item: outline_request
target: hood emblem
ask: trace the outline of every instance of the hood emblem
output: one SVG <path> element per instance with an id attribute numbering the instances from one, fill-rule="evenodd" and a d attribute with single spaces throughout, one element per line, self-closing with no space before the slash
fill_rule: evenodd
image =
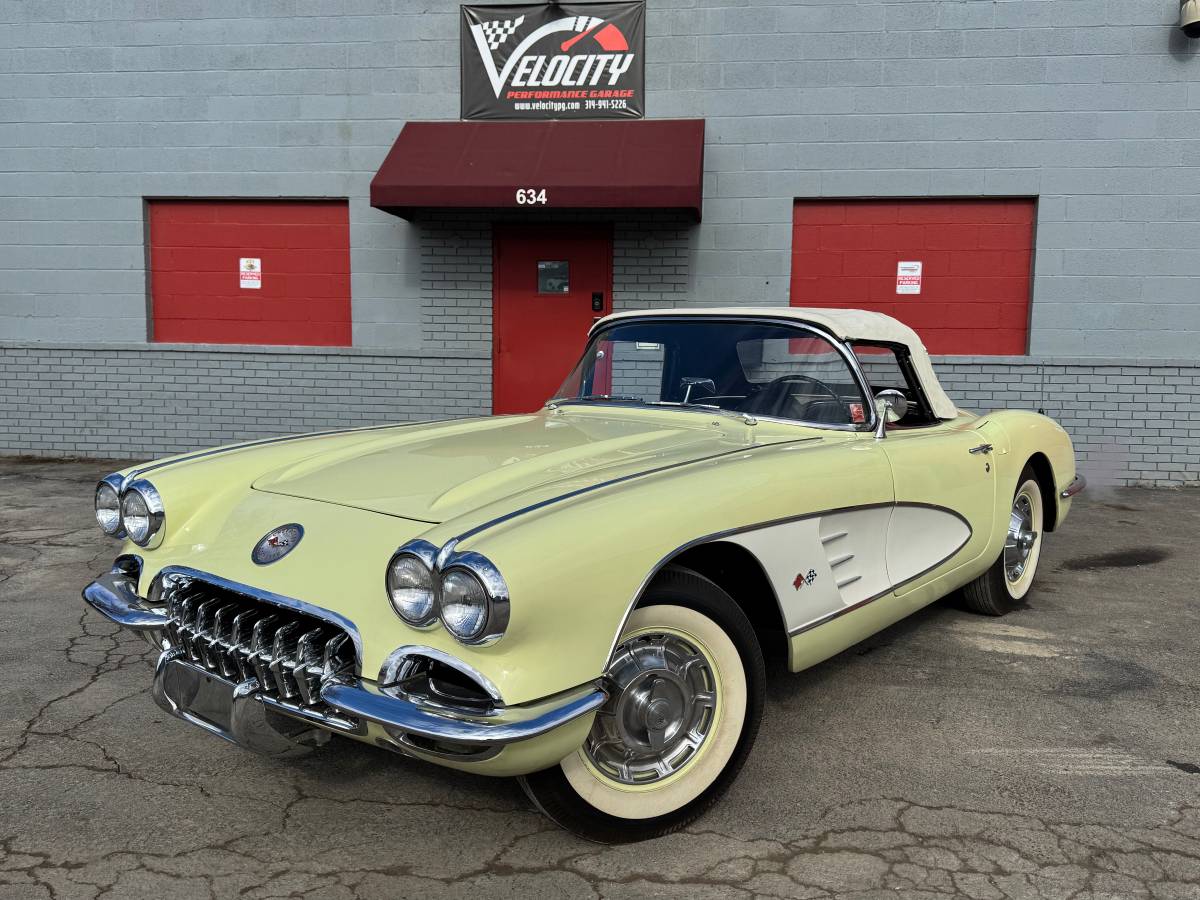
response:
<path id="1" fill-rule="evenodd" d="M 252 561 L 258 565 L 267 565 L 277 561 L 289 553 L 302 539 L 304 532 L 303 526 L 295 523 L 280 526 L 267 533 L 255 546 L 251 555 Z"/>

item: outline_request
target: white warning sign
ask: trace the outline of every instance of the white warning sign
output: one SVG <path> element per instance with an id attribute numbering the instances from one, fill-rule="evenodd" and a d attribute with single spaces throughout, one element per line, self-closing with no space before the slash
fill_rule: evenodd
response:
<path id="1" fill-rule="evenodd" d="M 896 295 L 920 295 L 922 288 L 923 263 L 919 261 L 899 261 L 897 271 Z"/>
<path id="2" fill-rule="evenodd" d="M 239 258 L 239 280 L 240 288 L 247 289 L 261 289 L 262 283 L 261 258 Z"/>

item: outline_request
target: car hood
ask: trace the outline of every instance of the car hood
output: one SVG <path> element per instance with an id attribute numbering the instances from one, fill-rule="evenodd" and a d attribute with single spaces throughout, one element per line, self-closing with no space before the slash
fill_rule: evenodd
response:
<path id="1" fill-rule="evenodd" d="M 534 502 L 549 492 L 557 494 L 672 465 L 693 462 L 790 437 L 749 434 L 749 428 L 734 420 L 714 421 L 707 416 L 690 413 L 606 413 L 583 409 L 522 416 L 507 416 L 401 428 L 349 447 L 335 446 L 260 476 L 252 485 L 256 490 L 333 503 L 436 524 L 493 504 Z"/>

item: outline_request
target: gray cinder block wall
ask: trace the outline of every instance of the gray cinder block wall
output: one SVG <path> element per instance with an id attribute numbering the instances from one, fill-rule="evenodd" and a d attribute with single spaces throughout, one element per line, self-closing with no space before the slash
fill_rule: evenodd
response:
<path id="1" fill-rule="evenodd" d="M 139 455 L 277 431 L 486 411 L 490 404 L 490 237 L 486 221 L 404 222 L 367 206 L 367 184 L 401 126 L 408 119 L 454 119 L 458 113 L 458 5 L 332 0 L 260 5 L 223 0 L 0 3 L 0 364 L 3 373 L 1 453 Z M 736 0 L 649 0 L 646 107 L 651 117 L 700 116 L 707 120 L 704 223 L 650 222 L 617 224 L 614 296 L 616 308 L 703 303 L 787 303 L 793 199 L 820 197 L 1037 196 L 1037 239 L 1029 358 L 942 361 L 951 394 L 967 408 L 1022 404 L 1064 416 L 1086 462 L 1104 460 L 1110 480 L 1183 483 L 1200 481 L 1195 393 L 1200 353 L 1200 164 L 1200 58 L 1175 27 L 1175 0 L 896 0 L 744 4 Z M 354 348 L 322 351 L 147 346 L 144 198 L 175 197 L 346 197 L 350 200 Z M 124 406 L 149 410 L 139 448 L 126 447 L 129 431 L 96 410 Z M 282 390 L 280 415 L 263 418 L 254 398 Z"/>

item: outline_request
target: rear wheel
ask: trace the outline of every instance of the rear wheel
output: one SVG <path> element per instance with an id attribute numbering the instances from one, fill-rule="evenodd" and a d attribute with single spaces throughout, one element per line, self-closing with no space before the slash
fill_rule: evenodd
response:
<path id="1" fill-rule="evenodd" d="M 1029 592 L 1036 574 L 1042 542 L 1044 522 L 1044 505 L 1040 487 L 1032 470 L 1027 466 L 1021 476 L 1013 499 L 1004 547 L 999 557 L 988 571 L 962 589 L 963 598 L 968 609 L 985 615 L 1000 616 L 1012 611 Z"/>
<path id="2" fill-rule="evenodd" d="M 562 827 L 588 839 L 604 843 L 621 843 L 661 836 L 679 829 L 711 807 L 734 780 L 754 742 L 762 712 L 765 676 L 763 658 L 752 627 L 741 609 L 716 585 L 691 570 L 676 568 L 664 571 L 629 618 L 605 673 L 610 698 L 598 713 L 585 745 L 557 766 L 520 779 L 523 788 L 541 811 Z"/>

